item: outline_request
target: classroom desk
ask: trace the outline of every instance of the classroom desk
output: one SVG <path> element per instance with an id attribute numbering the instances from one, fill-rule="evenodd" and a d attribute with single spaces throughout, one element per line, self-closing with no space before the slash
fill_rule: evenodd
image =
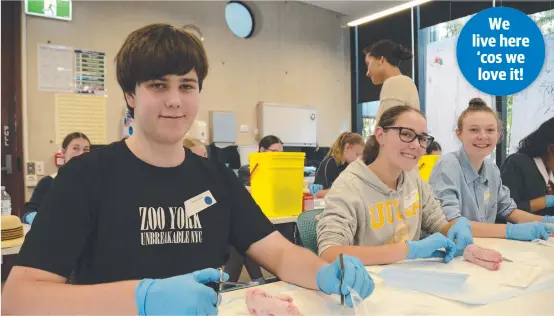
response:
<path id="1" fill-rule="evenodd" d="M 386 287 L 374 272 L 378 272 L 381 266 L 365 267 L 370 272 L 376 283 L 376 288 L 374 292 L 363 304 L 363 308 L 372 315 L 484 315 L 488 316 L 493 315 L 509 316 L 514 315 L 554 315 L 554 286 L 532 293 L 487 305 L 477 306 L 471 306 L 416 291 L 398 289 Z M 327 296 L 318 292 L 304 289 L 282 282 L 277 282 L 261 286 L 262 289 L 275 293 L 279 293 L 291 296 L 303 315 L 355 315 L 355 310 L 340 307 L 340 298 L 336 296 Z M 527 242 L 520 242 L 501 239 L 484 239 L 476 238 L 475 243 L 484 247 L 503 249 L 511 252 L 535 252 L 547 260 L 554 263 L 554 247 L 541 246 Z M 223 294 L 222 303 L 219 309 L 219 315 L 248 315 L 244 301 L 244 289 Z M 451 270 L 452 264 L 442 264 L 442 268 L 436 270 L 455 272 Z M 458 257 L 456 264 L 472 264 Z M 404 263 L 397 263 L 389 266 L 399 266 Z M 358 315 L 362 314 L 359 310 Z"/>
<path id="2" fill-rule="evenodd" d="M 284 216 L 282 217 L 268 217 L 271 222 L 276 225 L 280 224 L 293 223 L 297 223 L 297 220 L 298 216 Z"/>

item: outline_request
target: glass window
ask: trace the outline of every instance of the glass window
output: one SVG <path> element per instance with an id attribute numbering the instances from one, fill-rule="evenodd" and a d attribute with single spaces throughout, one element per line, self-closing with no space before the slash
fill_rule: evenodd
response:
<path id="1" fill-rule="evenodd" d="M 507 130 L 506 141 L 506 155 L 514 153 L 517 149 L 520 140 L 537 128 L 541 123 L 554 116 L 554 57 L 552 53 L 554 50 L 554 9 L 545 11 L 529 15 L 537 24 L 543 33 L 548 51 L 543 70 L 539 76 L 528 88 L 521 92 L 507 97 L 506 130 Z M 513 106 L 515 102 L 516 107 Z"/>

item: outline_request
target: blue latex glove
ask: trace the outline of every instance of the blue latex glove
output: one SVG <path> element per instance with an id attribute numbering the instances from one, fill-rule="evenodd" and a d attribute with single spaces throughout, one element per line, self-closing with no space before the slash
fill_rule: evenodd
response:
<path id="1" fill-rule="evenodd" d="M 347 255 L 343 255 L 344 271 L 344 275 L 342 287 L 340 287 L 340 259 L 337 258 L 334 262 L 323 267 L 319 270 L 316 279 L 316 281 L 320 291 L 326 294 L 346 295 L 346 303 L 349 307 L 353 307 L 352 297 L 348 288 L 349 287 L 358 293 L 362 299 L 369 297 L 375 288 L 374 282 L 366 270 L 364 265 L 356 258 Z"/>
<path id="2" fill-rule="evenodd" d="M 455 243 L 456 247 L 456 251 L 455 256 L 461 256 L 467 246 L 473 244 L 473 238 L 470 223 L 467 218 L 463 217 L 459 217 L 455 222 L 450 229 L 447 234 L 448 238 Z"/>
<path id="3" fill-rule="evenodd" d="M 552 207 L 554 207 L 554 195 L 546 195 L 546 206 L 547 208 Z"/>
<path id="4" fill-rule="evenodd" d="M 29 213 L 25 215 L 25 222 L 31 225 L 32 225 L 32 221 L 33 222 L 35 217 L 37 213 L 36 211 L 32 211 L 34 212 L 29 212 Z"/>
<path id="5" fill-rule="evenodd" d="M 542 222 L 545 223 L 553 223 L 554 225 L 554 217 L 552 216 L 544 216 Z"/>
<path id="6" fill-rule="evenodd" d="M 323 189 L 323 186 L 319 184 L 312 184 L 310 187 L 310 193 L 315 196 L 317 193 Z"/>
<path id="7" fill-rule="evenodd" d="M 530 223 L 515 224 L 507 223 L 506 235 L 507 239 L 510 239 L 524 241 L 531 241 L 536 239 L 540 239 L 547 240 L 550 234 L 554 233 L 554 227 L 544 223 L 538 222 L 528 222 Z"/>
<path id="8" fill-rule="evenodd" d="M 407 259 L 415 259 L 440 258 L 444 258 L 444 262 L 447 263 L 451 261 L 454 257 L 456 252 L 456 247 L 455 243 L 438 232 L 424 239 L 417 241 L 406 241 L 410 248 Z M 446 252 L 438 249 L 444 248 Z"/>
<path id="9" fill-rule="evenodd" d="M 135 295 L 136 303 L 139 315 L 217 315 L 218 311 L 217 307 L 218 297 L 215 291 L 211 288 L 203 284 L 220 280 L 220 271 L 211 268 L 187 274 L 164 279 L 143 279 L 136 288 Z M 224 274 L 225 281 L 228 279 L 228 275 Z"/>

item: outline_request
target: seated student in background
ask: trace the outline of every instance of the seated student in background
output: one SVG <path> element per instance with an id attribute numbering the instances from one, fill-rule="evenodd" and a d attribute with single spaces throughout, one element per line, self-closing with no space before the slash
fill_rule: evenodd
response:
<path id="1" fill-rule="evenodd" d="M 453 220 L 462 215 L 470 220 L 474 236 L 504 238 L 518 240 L 529 241 L 540 238 L 547 239 L 549 233 L 554 232 L 554 227 L 546 224 L 554 222 L 554 217 L 542 217 L 517 209 L 517 205 L 510 196 L 510 191 L 502 183 L 499 169 L 494 162 L 484 159 L 493 152 L 500 138 L 501 123 L 495 111 L 488 107 L 483 100 L 476 98 L 469 101 L 469 106 L 458 118 L 456 133 L 462 144 L 458 151 L 442 155 L 433 170 L 429 181 L 437 197 L 448 220 Z M 508 221 L 507 225 L 493 224 L 498 216 Z"/>
<path id="2" fill-rule="evenodd" d="M 31 225 L 46 195 L 49 191 L 55 177 L 58 173 L 54 173 L 41 179 L 33 191 L 31 198 L 24 206 L 26 211 L 22 217 L 22 221 Z M 62 152 L 64 156 L 64 162 L 66 163 L 74 157 L 90 151 L 90 142 L 88 138 L 85 134 L 78 132 L 74 132 L 66 136 L 62 142 Z"/>
<path id="3" fill-rule="evenodd" d="M 321 162 L 316 174 L 314 181 L 314 185 L 320 188 L 315 195 L 318 198 L 323 198 L 327 193 L 341 172 L 345 170 L 348 165 L 362 155 L 365 142 L 360 134 L 349 132 L 342 132 L 335 141 L 329 151 L 327 157 Z"/>
<path id="4" fill-rule="evenodd" d="M 442 149 L 440 145 L 437 141 L 433 141 L 426 150 L 426 154 L 429 155 L 441 155 L 442 153 Z"/>
<path id="5" fill-rule="evenodd" d="M 399 68 L 402 61 L 413 59 L 413 54 L 401 45 L 389 40 L 381 40 L 364 49 L 367 71 L 366 76 L 369 77 L 374 85 L 382 85 L 380 96 L 380 104 L 377 112 L 376 121 L 379 122 L 381 116 L 384 111 L 394 106 L 401 105 L 408 105 L 420 110 L 419 93 L 413 80 L 409 77 L 402 74 Z"/>
<path id="6" fill-rule="evenodd" d="M 450 223 L 446 219 L 438 202 L 434 198 L 432 188 L 419 177 L 413 170 L 433 138 L 427 134 L 426 120 L 420 111 L 408 106 L 396 106 L 385 111 L 377 125 L 374 135 L 370 137 L 365 146 L 362 157 L 351 163 L 337 179 L 325 198 L 325 208 L 317 225 L 318 250 L 321 257 L 330 262 L 342 253 L 358 257 L 366 265 L 388 264 L 407 259 L 441 257 L 447 263 L 457 255 L 461 255 L 466 246 L 474 242 L 468 219 L 462 218 Z M 432 234 L 427 238 L 420 240 L 422 230 Z M 441 247 L 447 251 L 440 251 Z"/>
<path id="7" fill-rule="evenodd" d="M 11 271 L 2 293 L 2 314 L 81 315 L 85 314 L 136 315 L 214 315 L 218 313 L 218 294 L 205 283 L 221 280 L 220 272 L 214 268 L 222 266 L 227 258 L 229 245 L 233 245 L 240 253 L 249 255 L 284 281 L 328 294 L 347 295 L 346 304 L 353 306 L 350 287 L 366 299 L 372 292 L 375 285 L 359 260 L 349 256 L 344 257 L 344 280 L 340 276 L 340 261 L 329 264 L 306 249 L 292 244 L 280 235 L 231 170 L 220 163 L 194 154 L 181 143 L 198 113 L 201 88 L 209 70 L 207 55 L 200 40 L 180 27 L 160 23 L 146 26 L 132 32 L 126 39 L 116 58 L 116 74 L 127 105 L 134 118 L 134 133 L 127 138 L 76 158 L 61 169 L 20 251 L 17 264 Z M 68 277 L 73 271 L 75 284 L 66 284 Z"/>
<path id="8" fill-rule="evenodd" d="M 260 140 L 259 145 L 258 152 L 283 152 L 283 144 L 277 136 L 269 135 L 264 137 Z M 250 187 L 250 165 L 248 164 L 240 167 L 238 172 L 238 176 L 240 180 L 245 186 Z"/>
<path id="9" fill-rule="evenodd" d="M 511 155 L 505 160 L 501 168 L 501 175 L 504 185 L 509 188 L 512 199 L 516 202 L 518 209 L 523 210 L 540 215 L 554 215 L 554 117 L 543 123 L 540 127 L 525 138 L 520 142 L 518 152 Z"/>
<path id="10" fill-rule="evenodd" d="M 207 158 L 208 158 L 207 150 L 205 145 L 197 139 L 189 138 L 185 138 L 183 141 L 183 146 L 189 149 L 194 153 L 202 157 Z"/>

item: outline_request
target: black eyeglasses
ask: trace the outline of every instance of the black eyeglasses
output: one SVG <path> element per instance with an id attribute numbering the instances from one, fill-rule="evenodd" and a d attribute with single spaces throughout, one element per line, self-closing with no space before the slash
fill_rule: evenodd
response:
<path id="1" fill-rule="evenodd" d="M 385 130 L 392 129 L 399 131 L 399 137 L 401 141 L 408 143 L 413 142 L 417 137 L 419 143 L 422 148 L 427 148 L 434 141 L 434 137 L 426 134 L 418 134 L 411 128 L 392 126 L 382 128 Z"/>

